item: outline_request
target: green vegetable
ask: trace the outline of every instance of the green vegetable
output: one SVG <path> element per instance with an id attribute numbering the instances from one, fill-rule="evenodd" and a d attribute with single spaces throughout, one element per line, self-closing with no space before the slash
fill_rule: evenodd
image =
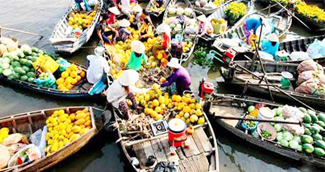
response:
<path id="1" fill-rule="evenodd" d="M 17 67 L 13 70 L 16 72 L 20 74 L 21 75 L 25 75 L 26 73 L 25 69 L 24 71 L 22 67 Z"/>
<path id="2" fill-rule="evenodd" d="M 319 127 L 318 127 L 314 125 L 310 128 L 310 129 L 312 133 L 315 133 L 313 134 L 318 133 L 319 133 L 320 130 Z"/>
<path id="3" fill-rule="evenodd" d="M 288 131 L 284 131 L 283 134 L 283 139 L 289 141 L 293 139 L 293 135 Z"/>
<path id="4" fill-rule="evenodd" d="M 275 124 L 274 127 L 276 131 L 276 132 L 280 132 L 282 129 L 282 124 Z"/>
<path id="5" fill-rule="evenodd" d="M 318 114 L 318 120 L 319 120 L 325 123 L 325 114 L 321 112 Z"/>
<path id="6" fill-rule="evenodd" d="M 268 139 L 268 138 L 272 137 L 272 134 L 266 130 L 262 130 L 261 133 L 262 137 Z"/>
<path id="7" fill-rule="evenodd" d="M 316 123 L 318 120 L 317 115 L 316 117 L 315 113 L 309 113 L 309 114 L 311 118 L 313 123 Z M 314 111 L 309 111 L 312 112 Z"/>
<path id="8" fill-rule="evenodd" d="M 311 127 L 311 125 L 307 123 L 302 123 L 302 124 L 305 128 L 310 129 Z"/>
<path id="9" fill-rule="evenodd" d="M 25 66 L 22 66 L 22 68 L 26 73 L 29 72 L 30 68 L 29 70 L 29 67 Z"/>
<path id="10" fill-rule="evenodd" d="M 296 150 L 298 149 L 299 143 L 295 140 L 291 140 L 289 143 L 289 147 Z"/>
<path id="11" fill-rule="evenodd" d="M 21 65 L 18 61 L 14 61 L 12 64 L 13 69 L 14 68 L 19 67 L 21 67 Z"/>
<path id="12" fill-rule="evenodd" d="M 325 123 L 322 121 L 320 120 L 315 123 L 324 128 L 325 127 Z"/>
<path id="13" fill-rule="evenodd" d="M 19 79 L 20 77 L 19 73 L 15 72 L 13 72 L 12 75 L 14 79 Z"/>
<path id="14" fill-rule="evenodd" d="M 308 113 L 307 112 L 306 108 L 302 107 L 299 107 L 299 110 L 304 113 Z"/>
<path id="15" fill-rule="evenodd" d="M 306 143 L 302 145 L 302 149 L 307 153 L 309 153 L 309 154 L 314 152 L 314 147 L 310 144 Z"/>
<path id="16" fill-rule="evenodd" d="M 6 69 L 3 71 L 3 75 L 9 77 L 7 76 L 11 75 L 12 71 L 10 69 Z"/>
<path id="17" fill-rule="evenodd" d="M 284 133 L 281 132 L 277 133 L 277 138 L 276 138 L 278 141 L 283 140 L 283 134 Z"/>
<path id="18" fill-rule="evenodd" d="M 297 141 L 300 145 L 301 142 L 301 140 L 300 136 L 294 136 L 293 140 Z"/>
<path id="19" fill-rule="evenodd" d="M 21 59 L 18 61 L 22 64 L 20 65 L 25 65 L 25 64 L 27 61 L 27 59 Z"/>
<path id="20" fill-rule="evenodd" d="M 4 69 L 0 68 L 0 75 L 3 73 Z"/>
<path id="21" fill-rule="evenodd" d="M 31 67 L 33 63 L 31 60 L 27 60 L 25 64 L 26 66 Z"/>
<path id="22" fill-rule="evenodd" d="M 27 75 L 29 78 L 33 77 L 31 78 L 35 77 L 35 73 L 33 72 L 28 72 Z"/>
<path id="23" fill-rule="evenodd" d="M 25 81 L 29 80 L 27 79 L 29 78 L 25 75 L 24 75 L 20 77 L 20 80 Z"/>
<path id="24" fill-rule="evenodd" d="M 10 64 L 6 62 L 3 62 L 1 66 L 2 69 L 9 69 L 10 68 Z"/>
<path id="25" fill-rule="evenodd" d="M 307 135 L 311 136 L 312 135 L 311 131 L 307 128 L 305 128 L 305 135 Z"/>
<path id="26" fill-rule="evenodd" d="M 248 112 L 253 112 L 251 111 L 255 110 L 255 107 L 251 105 L 251 106 L 248 107 Z"/>
<path id="27" fill-rule="evenodd" d="M 282 108 L 280 106 L 278 109 L 277 107 L 276 114 L 277 115 L 279 116 L 282 115 Z"/>
<path id="28" fill-rule="evenodd" d="M 312 120 L 311 116 L 309 114 L 305 113 L 304 116 L 303 121 L 306 123 L 310 124 Z"/>
<path id="29" fill-rule="evenodd" d="M 325 142 L 322 140 L 316 140 L 315 143 L 315 145 L 324 149 L 325 149 Z"/>
<path id="30" fill-rule="evenodd" d="M 303 143 L 307 143 L 312 144 L 313 142 L 313 138 L 311 136 L 307 135 L 303 135 L 302 137 L 301 135 L 301 142 Z"/>
<path id="31" fill-rule="evenodd" d="M 313 134 L 312 136 L 314 140 L 322 140 L 322 136 L 320 134 L 316 133 L 317 134 Z"/>
<path id="32" fill-rule="evenodd" d="M 286 140 L 280 140 L 280 145 L 285 146 L 283 147 L 288 147 L 289 146 L 289 142 Z"/>
<path id="33" fill-rule="evenodd" d="M 302 151 L 302 146 L 300 145 L 299 144 L 296 150 L 300 152 Z"/>
<path id="34" fill-rule="evenodd" d="M 31 78 L 28 78 L 28 82 L 34 83 L 32 82 L 34 82 L 34 78 L 33 77 L 29 77 Z"/>
<path id="35" fill-rule="evenodd" d="M 314 149 L 314 154 L 317 156 L 325 156 L 325 152 L 324 149 L 317 147 Z"/>

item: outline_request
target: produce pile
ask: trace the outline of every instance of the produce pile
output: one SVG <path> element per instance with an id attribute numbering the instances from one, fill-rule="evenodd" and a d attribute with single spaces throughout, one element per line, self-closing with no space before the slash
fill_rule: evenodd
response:
<path id="1" fill-rule="evenodd" d="M 228 21 L 236 21 L 243 17 L 247 12 L 248 11 L 247 7 L 244 3 L 240 2 L 240 3 L 235 2 L 231 2 L 229 6 L 226 8 L 225 12 L 226 18 L 227 16 Z"/>
<path id="2" fill-rule="evenodd" d="M 1 56 L 5 53 L 15 51 L 18 47 L 18 41 L 16 42 L 9 38 L 1 37 L 0 38 L 0 56 Z"/>
<path id="3" fill-rule="evenodd" d="M 316 62 L 312 60 L 306 60 L 299 64 L 297 70 L 299 74 L 298 79 L 296 83 L 298 87 L 295 88 L 295 91 L 301 93 L 316 95 L 325 95 L 325 78 L 324 71 L 323 67 Z"/>
<path id="4" fill-rule="evenodd" d="M 304 2 L 300 2 L 294 6 L 295 11 L 299 14 L 302 14 L 304 16 L 314 20 L 318 22 L 325 22 L 325 11 L 317 6 L 315 5 L 309 5 Z"/>
<path id="5" fill-rule="evenodd" d="M 149 11 L 159 12 L 165 9 L 166 5 L 160 6 L 162 7 L 157 7 L 156 4 L 149 2 L 150 6 Z"/>
<path id="6" fill-rule="evenodd" d="M 82 136 L 84 134 L 89 130 L 92 128 L 92 122 L 90 113 L 87 107 L 85 109 L 77 111 L 76 113 L 71 113 L 63 111 L 65 110 L 60 110 L 54 111 L 54 112 L 51 116 L 47 118 L 46 123 L 47 128 L 48 126 L 48 132 L 46 135 L 47 146 L 45 149 L 46 154 L 48 155 L 53 153 L 59 150 L 66 145 Z"/>
<path id="7" fill-rule="evenodd" d="M 262 107 L 272 111 L 274 121 L 275 120 L 283 120 L 288 121 L 303 122 L 301 126 L 292 124 L 270 123 L 275 129 L 277 134 L 276 139 L 277 144 L 300 152 L 304 152 L 308 154 L 313 154 L 319 157 L 325 157 L 325 129 L 324 131 L 325 123 L 325 114 L 320 111 L 317 115 L 316 112 L 311 110 L 307 110 L 302 107 L 299 108 L 291 106 L 286 105 L 284 106 L 271 109 L 267 107 Z M 248 111 L 249 116 L 252 116 L 252 118 L 258 117 L 261 107 L 253 106 L 249 106 L 247 111 Z M 258 122 L 250 123 L 246 125 L 249 125 L 251 130 L 257 127 Z M 273 136 L 268 132 L 262 131 L 262 134 L 264 138 Z"/>
<path id="8" fill-rule="evenodd" d="M 199 1 L 195 1 L 195 7 L 207 10 L 218 8 L 219 8 L 219 6 L 225 1 L 223 0 L 218 0 L 212 1 L 208 0 L 210 1 L 208 3 L 207 0 L 197 0 Z"/>
<path id="9" fill-rule="evenodd" d="M 205 123 L 205 119 L 203 115 L 202 107 L 195 99 L 191 97 L 191 94 L 186 94 L 182 96 L 178 95 L 174 95 L 170 96 L 168 93 L 164 93 L 161 89 L 158 84 L 153 84 L 153 88 L 144 94 L 135 94 L 137 105 L 143 108 L 143 111 L 139 112 L 135 110 L 131 111 L 129 120 L 122 120 L 119 124 L 120 130 L 126 132 L 139 131 L 141 134 L 141 136 L 147 138 L 152 136 L 150 125 L 151 122 L 160 120 L 164 119 L 168 121 L 173 118 L 179 118 L 186 122 L 188 126 L 189 125 L 200 125 Z M 132 104 L 131 100 L 127 99 L 127 102 L 131 109 Z"/>
<path id="10" fill-rule="evenodd" d="M 41 158 L 43 156 L 41 153 L 40 148 L 35 145 L 39 145 L 37 141 L 36 140 L 32 138 L 34 134 L 27 138 L 27 136 L 23 134 L 19 133 L 11 133 L 9 128 L 5 127 L 4 127 L 0 129 L 0 170 L 6 168 L 15 167 L 13 166 L 21 165 L 25 163 L 30 163 L 36 160 Z"/>
<path id="11" fill-rule="evenodd" d="M 74 29 L 80 28 L 78 29 L 84 30 L 88 28 L 91 24 L 96 14 L 96 10 L 95 10 L 88 14 L 82 11 L 80 12 L 76 12 L 72 11 L 69 15 L 69 17 L 68 22 L 70 26 Z"/>
<path id="12" fill-rule="evenodd" d="M 74 64 L 73 64 L 63 72 L 62 71 L 61 76 L 57 81 L 56 79 L 56 83 L 57 85 L 59 90 L 65 91 L 69 91 L 70 89 L 74 88 L 74 87 L 81 79 L 85 77 L 85 73 L 82 69 Z"/>

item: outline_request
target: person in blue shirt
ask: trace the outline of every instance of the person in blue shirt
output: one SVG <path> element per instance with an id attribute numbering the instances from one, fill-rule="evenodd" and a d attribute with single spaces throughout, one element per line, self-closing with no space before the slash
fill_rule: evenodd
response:
<path id="1" fill-rule="evenodd" d="M 266 39 L 267 40 L 262 40 L 260 49 L 263 51 L 268 53 L 272 55 L 274 59 L 276 56 L 276 52 L 278 51 L 279 45 L 279 40 L 276 34 L 275 33 L 271 33 L 273 34 L 270 34 L 265 37 Z"/>
<path id="2" fill-rule="evenodd" d="M 86 11 L 90 10 L 90 7 L 87 1 L 88 0 L 74 0 L 78 11 L 81 9 L 81 3 L 84 2 L 84 5 L 86 9 L 85 8 Z"/>
<path id="3" fill-rule="evenodd" d="M 246 19 L 246 21 L 244 25 L 244 29 L 246 37 L 246 41 L 248 45 L 249 43 L 249 38 L 251 34 L 252 29 L 254 34 L 255 34 L 257 29 L 258 29 L 258 27 L 262 25 L 262 20 L 264 20 L 260 17 L 262 16 L 256 15 L 251 15 L 250 17 Z"/>

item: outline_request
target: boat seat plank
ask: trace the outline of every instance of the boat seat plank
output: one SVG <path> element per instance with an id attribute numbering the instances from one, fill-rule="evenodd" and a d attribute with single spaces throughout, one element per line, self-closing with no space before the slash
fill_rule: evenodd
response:
<path id="1" fill-rule="evenodd" d="M 192 136 L 195 143 L 200 153 L 205 151 L 204 150 L 204 149 L 202 144 L 200 140 L 200 138 L 195 131 Z"/>
<path id="2" fill-rule="evenodd" d="M 147 160 L 146 155 L 143 148 L 141 143 L 137 143 L 139 144 L 136 144 L 132 146 L 137 158 L 139 159 L 140 163 L 141 166 L 144 167 L 145 167 L 145 164 Z"/>
<path id="3" fill-rule="evenodd" d="M 168 141 L 168 137 L 163 137 L 165 138 L 160 138 L 160 141 L 164 151 L 167 159 L 169 162 L 178 161 L 179 159 L 178 155 L 177 154 L 173 155 L 170 154 L 170 147 Z"/>
<path id="4" fill-rule="evenodd" d="M 154 154 L 154 150 L 153 149 L 150 141 L 147 141 L 142 143 L 142 147 L 144 151 L 146 159 L 150 156 L 154 155 L 152 156 L 156 155 Z"/>
<path id="5" fill-rule="evenodd" d="M 198 128 L 194 131 L 198 133 L 197 134 L 200 138 L 200 140 L 205 152 L 210 152 L 212 149 L 213 148 L 205 132 L 204 132 L 202 127 L 200 127 Z"/>
<path id="6" fill-rule="evenodd" d="M 186 159 L 184 158 L 186 157 L 182 151 L 181 147 L 177 147 L 179 148 L 176 148 L 176 152 L 180 160 Z"/>
<path id="7" fill-rule="evenodd" d="M 205 172 L 209 171 L 209 162 L 207 158 L 204 154 L 200 154 L 196 156 L 195 157 L 195 158 L 192 164 L 195 164 L 195 162 L 200 162 L 200 164 L 198 164 L 199 169 L 198 167 L 197 172 Z"/>
<path id="8" fill-rule="evenodd" d="M 180 172 L 187 172 L 185 169 L 185 168 L 181 161 L 179 161 L 178 170 Z"/>
<path id="9" fill-rule="evenodd" d="M 158 162 L 162 161 L 166 161 L 167 158 L 164 151 L 163 146 L 162 147 L 160 140 L 158 139 L 154 139 L 156 140 L 151 140 L 152 148 L 154 152 L 156 159 L 157 157 Z"/>
<path id="10" fill-rule="evenodd" d="M 191 163 L 188 159 L 184 159 L 182 160 L 181 161 L 181 162 L 183 166 L 185 171 L 188 172 L 196 172 L 195 167 L 194 169 Z"/>
<path id="11" fill-rule="evenodd" d="M 199 154 L 200 152 L 197 147 L 195 142 L 192 136 L 188 136 L 187 139 L 186 143 L 187 141 L 189 145 L 189 147 L 187 148 L 183 148 L 183 150 L 187 158 L 191 157 L 191 156 Z"/>

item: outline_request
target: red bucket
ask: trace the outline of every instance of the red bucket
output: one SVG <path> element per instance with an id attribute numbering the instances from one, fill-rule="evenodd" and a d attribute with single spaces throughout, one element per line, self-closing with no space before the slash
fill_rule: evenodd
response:
<path id="1" fill-rule="evenodd" d="M 177 118 L 173 118 L 175 119 L 170 120 L 168 124 L 168 130 L 169 144 L 172 146 L 179 147 L 183 145 L 185 140 L 187 139 L 186 130 L 186 123 L 182 120 Z"/>

